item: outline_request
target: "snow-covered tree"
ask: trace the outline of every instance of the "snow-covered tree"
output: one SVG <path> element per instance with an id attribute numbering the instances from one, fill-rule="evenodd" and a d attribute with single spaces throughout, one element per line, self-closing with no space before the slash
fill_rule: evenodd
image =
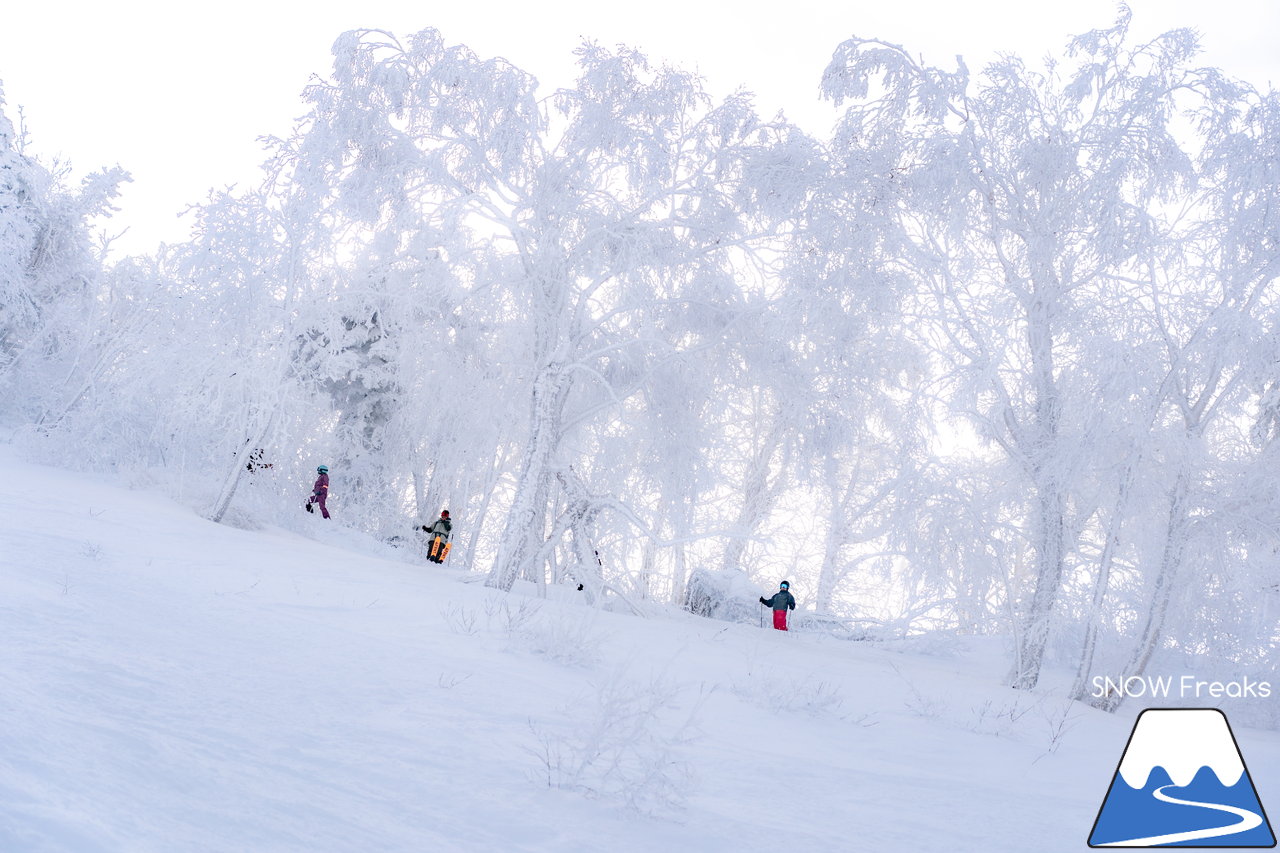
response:
<path id="1" fill-rule="evenodd" d="M 374 118 L 387 130 L 373 151 L 356 142 L 360 158 L 393 158 L 435 206 L 435 216 L 494 235 L 485 248 L 508 256 L 507 280 L 499 282 L 528 331 L 507 354 L 518 360 L 529 413 L 511 502 L 489 583 L 507 589 L 519 576 L 537 577 L 557 475 L 566 473 L 573 454 L 562 453 L 568 434 L 620 405 L 650 381 L 654 366 L 689 347 L 713 344 L 732 320 L 753 252 L 772 232 L 772 220 L 802 194 L 804 141 L 793 127 L 756 118 L 744 95 L 713 105 L 693 73 L 654 67 L 633 50 L 608 51 L 588 43 L 579 52 L 581 72 L 576 86 L 539 101 L 532 78 L 501 60 L 482 60 L 463 47 L 447 47 L 438 33 L 428 30 L 402 44 L 382 33 L 353 33 L 339 41 L 333 86 L 314 91 L 318 121 L 333 124 L 390 105 Z"/>
<path id="2" fill-rule="evenodd" d="M 1011 515 L 1032 556 L 1028 573 L 1012 578 L 1018 640 L 1011 684 L 1032 688 L 1038 679 L 1056 607 L 1082 525 L 1094 509 L 1077 499 L 1091 463 L 1092 413 L 1105 399 L 1087 365 L 1103 351 L 1084 319 L 1106 309 L 1102 283 L 1142 262 L 1159 238 L 1154 211 L 1191 180 L 1192 165 L 1173 133 L 1179 93 L 1214 84 L 1189 65 L 1197 47 L 1189 31 L 1174 31 L 1148 44 L 1129 44 L 1130 11 L 1123 8 L 1117 25 L 1073 39 L 1065 61 L 1035 71 L 1013 56 L 992 63 L 976 81 L 962 64 L 954 73 L 922 66 L 899 46 L 858 38 L 840 46 L 824 76 L 824 91 L 838 101 L 850 100 L 843 135 L 866 146 L 908 186 L 901 220 L 915 250 L 904 259 L 934 305 L 929 327 L 949 376 L 948 405 L 964 415 L 996 452 L 1010 488 L 1000 515 Z"/>
<path id="3" fill-rule="evenodd" d="M 84 178 L 77 189 L 67 187 L 69 169 L 63 165 L 44 166 L 26 152 L 25 131 L 19 132 L 3 112 L 4 98 L 0 88 L 0 385 L 11 417 L 31 420 L 47 427 L 83 398 L 85 386 L 93 382 L 101 366 L 94 357 L 98 336 L 110 334 L 93 299 L 101 267 L 98 247 L 94 244 L 89 222 L 110 214 L 120 183 L 129 178 L 120 168 L 99 171 Z"/>
<path id="4" fill-rule="evenodd" d="M 1274 333 L 1280 318 L 1273 288 L 1280 271 L 1280 202 L 1274 177 L 1280 132 L 1275 94 L 1261 98 L 1244 86 L 1219 80 L 1216 92 L 1196 111 L 1202 148 L 1196 161 L 1197 185 L 1182 202 L 1187 213 L 1177 229 L 1175 246 L 1151 259 L 1144 278 L 1133 283 L 1145 288 L 1146 317 L 1158 348 L 1161 381 L 1154 395 L 1153 442 L 1156 450 L 1145 461 L 1158 463 L 1162 474 L 1152 504 L 1161 508 L 1142 583 L 1128 603 L 1138 629 L 1122 668 L 1126 674 L 1142 674 L 1160 650 L 1200 645 L 1226 655 L 1222 642 L 1204 643 L 1205 625 L 1222 626 L 1244 616 L 1251 630 L 1270 581 L 1258 555 L 1268 553 L 1276 535 L 1269 529 L 1275 506 L 1274 489 L 1260 488 L 1252 471 L 1269 455 L 1265 428 L 1251 440 L 1244 424 L 1253 408 L 1266 424 L 1265 401 L 1277 357 Z M 1238 659 L 1250 659 L 1272 644 L 1267 640 L 1232 650 Z M 1087 646 L 1076 686 L 1078 695 L 1089 671 L 1093 649 Z M 1114 709 L 1120 697 L 1107 696 L 1097 704 Z"/>

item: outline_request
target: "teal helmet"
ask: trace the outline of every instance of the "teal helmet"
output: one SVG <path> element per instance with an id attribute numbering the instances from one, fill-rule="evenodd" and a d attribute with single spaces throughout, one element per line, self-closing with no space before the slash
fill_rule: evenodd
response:
<path id="1" fill-rule="evenodd" d="M 317 467 L 317 472 L 323 474 L 328 473 L 328 465 L 321 465 Z"/>

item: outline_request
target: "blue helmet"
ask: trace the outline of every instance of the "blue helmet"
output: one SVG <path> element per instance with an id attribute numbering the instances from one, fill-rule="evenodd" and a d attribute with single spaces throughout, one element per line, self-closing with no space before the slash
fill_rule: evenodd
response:
<path id="1" fill-rule="evenodd" d="M 321 465 L 317 467 L 317 472 L 322 474 L 327 473 L 329 469 L 327 465 Z"/>

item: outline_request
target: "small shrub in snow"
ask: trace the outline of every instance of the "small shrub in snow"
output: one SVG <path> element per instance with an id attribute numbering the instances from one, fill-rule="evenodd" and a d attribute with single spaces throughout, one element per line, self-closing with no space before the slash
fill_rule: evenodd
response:
<path id="1" fill-rule="evenodd" d="M 485 606 L 487 618 L 491 621 L 497 619 L 505 632 L 510 636 L 518 635 L 537 615 L 541 609 L 541 604 L 529 599 L 520 599 L 513 607 L 509 596 L 500 596 L 496 594 L 486 599 Z"/>
<path id="2" fill-rule="evenodd" d="M 844 700 L 838 688 L 829 682 L 809 677 L 785 676 L 770 673 L 762 675 L 755 675 L 734 684 L 733 692 L 741 697 L 773 712 L 800 712 L 815 716 L 825 715 L 838 716 Z"/>
<path id="3" fill-rule="evenodd" d="M 1068 699 L 1061 702 L 1056 708 L 1046 711 L 1043 716 L 1048 729 L 1047 744 L 1046 752 L 1040 758 L 1056 753 L 1069 733 L 1084 718 L 1082 713 L 1072 713 L 1078 710 L 1075 702 Z"/>
<path id="4" fill-rule="evenodd" d="M 972 718 L 967 728 L 977 733 L 992 735 L 999 737 L 1009 736 L 1015 733 L 1021 720 L 1034 708 L 1039 704 L 1039 700 L 1027 701 L 1020 697 L 1011 702 L 999 703 L 990 699 L 971 709 Z"/>
<path id="5" fill-rule="evenodd" d="M 907 710 L 917 716 L 930 719 L 938 717 L 946 711 L 946 703 L 922 693 L 911 679 L 907 678 L 896 666 L 891 663 L 891 667 L 908 688 L 908 698 L 903 702 Z"/>
<path id="6" fill-rule="evenodd" d="M 588 796 L 618 800 L 630 809 L 647 815 L 682 807 L 692 789 L 693 775 L 683 753 L 696 736 L 695 721 L 698 705 L 682 715 L 678 703 L 682 691 L 672 681 L 659 677 L 647 683 L 631 682 L 618 676 L 598 688 L 591 700 L 579 704 L 567 732 L 559 733 L 544 731 L 530 723 L 537 744 L 528 750 L 539 761 L 538 779 L 551 787 L 574 790 Z"/>
<path id="7" fill-rule="evenodd" d="M 506 595 L 502 593 L 490 591 L 486 595 L 483 602 L 483 609 L 485 614 L 487 627 L 492 629 L 494 620 L 501 614 L 503 606 L 506 604 Z"/>
<path id="8" fill-rule="evenodd" d="M 477 614 L 473 609 L 465 607 L 458 607 L 446 606 L 441 608 L 440 613 L 445 622 L 454 633 L 469 635 L 475 634 L 477 630 Z"/>
<path id="9" fill-rule="evenodd" d="M 878 624 L 868 620 L 853 620 L 831 614 L 797 610 L 793 612 L 788 623 L 789 630 L 798 633 L 822 635 L 845 641 L 866 641 L 884 639 L 884 633 Z"/>
<path id="10" fill-rule="evenodd" d="M 594 618 L 585 618 L 577 612 L 569 613 L 560 612 L 522 621 L 518 629 L 511 634 L 511 638 L 522 648 L 565 665 L 587 667 L 595 665 L 601 657 L 601 648 L 605 638 L 597 629 Z"/>

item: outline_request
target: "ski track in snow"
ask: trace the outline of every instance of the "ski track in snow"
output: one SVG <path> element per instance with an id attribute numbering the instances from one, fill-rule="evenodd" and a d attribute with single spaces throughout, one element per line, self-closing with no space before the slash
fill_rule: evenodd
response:
<path id="1" fill-rule="evenodd" d="M 647 619 L 591 610 L 574 603 L 499 596 L 453 571 L 359 554 L 278 529 L 252 532 L 216 525 L 159 496 L 120 488 L 92 477 L 24 463 L 0 445 L 0 715 L 0 851 L 7 853 L 295 853 L 584 851 L 701 853 L 771 851 L 1074 851 L 1082 848 L 1130 722 L 1085 710 L 1059 751 L 1046 755 L 1044 718 L 1027 712 L 1022 727 L 994 734 L 975 730 L 975 710 L 1030 700 L 999 685 L 1006 665 L 998 642 L 959 658 L 933 657 L 703 620 L 679 613 Z M 603 688 L 613 682 L 644 685 L 661 677 L 680 688 L 672 708 L 639 737 L 662 741 L 674 721 L 695 714 L 691 735 L 670 757 L 688 765 L 694 780 L 677 805 L 640 815 L 585 787 L 547 787 L 538 732 L 585 744 Z M 1280 786 L 1264 777 L 1280 763 L 1280 738 L 1258 733 L 1250 749 L 1262 791 Z M 504 630 L 500 602 L 540 606 L 528 637 Z M 820 683 L 840 696 L 837 708 L 784 706 Z M 329 543 L 342 536 L 338 523 L 301 525 Z M 474 631 L 455 618 L 473 616 Z"/>

